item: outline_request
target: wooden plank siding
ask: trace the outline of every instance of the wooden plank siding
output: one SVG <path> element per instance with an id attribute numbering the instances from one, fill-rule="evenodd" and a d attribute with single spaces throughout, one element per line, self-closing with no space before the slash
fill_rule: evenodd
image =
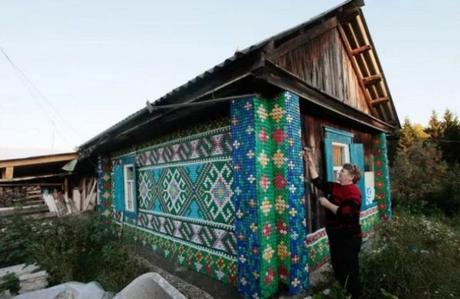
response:
<path id="1" fill-rule="evenodd" d="M 314 158 L 317 166 L 319 175 L 323 178 L 327 177 L 325 173 L 324 148 L 323 144 L 324 136 L 324 127 L 334 128 L 352 133 L 354 135 L 353 140 L 354 143 L 362 143 L 364 147 L 365 163 L 365 170 L 369 171 L 373 170 L 372 133 L 353 129 L 346 125 L 333 120 L 323 118 L 319 115 L 306 114 L 305 111 L 302 111 L 302 133 L 304 146 L 310 147 L 312 149 Z M 310 221 L 307 221 L 308 233 L 311 233 L 324 226 L 324 210 L 317 203 L 317 199 L 319 195 L 319 191 L 311 184 L 309 185 L 311 192 L 306 196 L 307 211 Z"/>
<path id="2" fill-rule="evenodd" d="M 341 40 L 337 27 L 327 31 L 305 44 L 298 47 L 275 59 L 273 62 L 279 66 L 298 76 L 309 84 L 323 91 L 340 99 L 344 102 L 368 114 L 371 114 L 366 98 L 345 48 Z"/>

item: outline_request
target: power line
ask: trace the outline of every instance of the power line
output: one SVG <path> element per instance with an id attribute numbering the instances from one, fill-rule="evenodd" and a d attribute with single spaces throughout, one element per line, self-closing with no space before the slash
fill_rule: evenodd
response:
<path id="1" fill-rule="evenodd" d="M 49 107 L 50 111 L 45 108 L 40 101 L 35 101 L 39 107 L 51 120 L 53 124 L 53 130 L 56 129 L 56 131 L 68 144 L 73 145 L 58 128 L 55 127 L 54 122 L 59 118 L 61 123 L 65 125 L 69 129 L 76 135 L 81 138 L 81 134 L 72 126 L 68 123 L 64 117 L 62 117 L 58 111 L 53 105 L 34 83 L 12 60 L 3 48 L 0 45 L 0 50 L 6 59 L 12 67 L 22 83 L 24 84 L 29 92 L 32 96 L 42 100 Z M 56 116 L 56 117 L 53 117 L 53 113 Z"/>

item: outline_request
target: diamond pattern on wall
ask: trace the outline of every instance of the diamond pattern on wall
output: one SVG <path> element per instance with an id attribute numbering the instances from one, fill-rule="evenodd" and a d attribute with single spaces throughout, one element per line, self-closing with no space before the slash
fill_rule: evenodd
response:
<path id="1" fill-rule="evenodd" d="M 112 212 L 112 201 L 113 201 L 111 188 L 112 184 L 111 168 L 112 168 L 110 159 L 99 156 L 98 158 L 97 175 L 97 196 L 98 200 L 97 204 L 98 210 L 100 214 L 103 218 L 104 223 L 110 223 Z"/>
<path id="2" fill-rule="evenodd" d="M 170 218 L 169 216 L 158 215 L 153 212 L 146 213 L 141 211 L 138 217 L 138 226 L 166 236 L 172 237 L 191 243 L 209 248 L 227 254 L 232 255 L 236 255 L 236 238 L 233 230 L 227 228 L 225 229 L 220 228 L 216 225 L 212 226 L 207 223 L 195 223 L 193 219 L 187 220 Z"/>
<path id="3" fill-rule="evenodd" d="M 206 209 L 214 221 L 224 223 L 232 223 L 234 210 L 234 206 L 231 199 L 232 199 L 233 192 L 231 188 L 232 180 L 232 171 L 231 166 L 227 163 L 215 163 L 213 164 L 208 164 L 205 170 L 207 174 L 202 180 L 198 193 L 205 205 Z"/>
<path id="4" fill-rule="evenodd" d="M 160 184 L 162 191 L 161 197 L 166 205 L 170 214 L 178 215 L 180 211 L 188 197 L 191 191 L 191 187 L 185 176 L 181 173 L 180 169 L 176 168 L 167 168 L 163 174 L 160 180 Z"/>
<path id="5" fill-rule="evenodd" d="M 187 162 L 231 155 L 231 147 L 229 127 L 223 127 L 209 131 L 178 139 L 151 147 L 140 151 L 137 155 L 137 165 L 141 167 L 173 163 L 176 162 Z"/>
<path id="6" fill-rule="evenodd" d="M 139 173 L 139 196 L 141 201 L 140 205 L 142 209 L 161 211 L 169 214 L 186 217 L 227 224 L 232 224 L 234 217 L 234 206 L 232 200 L 233 193 L 231 186 L 233 178 L 232 171 L 232 167 L 230 161 L 218 161 L 211 163 L 205 163 L 191 164 L 179 166 L 163 167 L 152 169 L 141 169 Z"/>
<path id="7" fill-rule="evenodd" d="M 209 252 L 203 249 L 192 246 L 188 246 L 182 243 L 176 242 L 170 239 L 163 238 L 160 236 L 138 229 L 134 226 L 126 226 L 124 235 L 125 235 L 133 241 L 137 241 L 151 248 L 164 256 L 164 257 L 182 265 L 190 268 L 201 273 L 222 281 L 225 283 L 234 284 L 236 277 L 236 263 L 234 258 L 228 255 L 221 254 L 214 252 Z"/>
<path id="8" fill-rule="evenodd" d="M 182 248 L 180 262 L 187 261 L 187 265 L 200 272 L 206 269 L 206 274 L 226 282 L 235 283 L 235 266 L 225 267 L 236 253 L 236 239 L 233 226 L 234 210 L 231 186 L 233 177 L 232 173 L 230 131 L 230 127 L 221 127 L 189 136 L 182 137 L 160 144 L 136 151 L 138 205 L 139 209 L 137 219 L 128 224 L 142 228 L 159 239 L 151 249 L 158 250 L 165 256 L 172 256 L 175 250 Z M 123 156 L 113 159 L 112 163 L 119 163 Z M 117 220 L 121 220 L 121 215 L 112 213 Z M 196 250 L 197 245 L 200 249 Z"/>
<path id="9" fill-rule="evenodd" d="M 139 207 L 142 209 L 152 209 L 153 205 L 154 188 L 152 174 L 148 172 L 141 172 L 138 179 L 139 189 Z"/>

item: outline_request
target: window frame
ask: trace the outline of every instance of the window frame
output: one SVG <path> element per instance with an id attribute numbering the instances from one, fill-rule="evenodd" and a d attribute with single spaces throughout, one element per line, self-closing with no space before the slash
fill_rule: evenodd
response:
<path id="1" fill-rule="evenodd" d="M 332 165 L 333 169 L 334 176 L 335 180 L 337 178 L 337 174 L 336 172 L 340 171 L 342 169 L 343 164 L 352 162 L 351 161 L 350 148 L 350 144 L 345 143 L 341 142 L 336 142 L 334 141 L 330 144 L 332 144 L 332 151 L 333 153 L 333 148 L 334 146 L 338 146 L 344 149 L 343 151 L 344 155 L 343 159 L 344 163 L 342 163 L 342 165 L 335 166 L 333 161 Z M 334 156 L 333 155 L 333 160 L 334 160 Z"/>
<path id="2" fill-rule="evenodd" d="M 134 164 L 124 164 L 123 166 L 123 170 L 124 192 L 124 209 L 129 212 L 135 212 L 136 209 L 135 204 L 135 194 L 136 190 L 135 181 L 135 168 Z M 128 179 L 128 171 L 127 171 L 130 167 L 132 176 L 131 179 Z M 129 200 L 131 200 L 131 210 L 129 207 Z M 127 188 L 130 184 L 131 188 Z M 131 190 L 131 192 L 128 191 Z"/>

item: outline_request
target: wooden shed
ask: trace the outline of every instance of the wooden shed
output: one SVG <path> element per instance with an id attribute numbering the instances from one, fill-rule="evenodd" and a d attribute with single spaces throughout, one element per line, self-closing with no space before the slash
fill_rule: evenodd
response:
<path id="1" fill-rule="evenodd" d="M 102 215 L 123 226 L 126 231 L 157 252 L 199 272 L 236 287 L 245 298 L 269 297 L 277 292 L 281 284 L 286 284 L 293 295 L 309 287 L 309 273 L 328 260 L 327 238 L 323 226 L 323 213 L 316 203 L 317 191 L 308 183 L 301 152 L 304 145 L 312 147 L 322 175 L 333 181 L 338 166 L 345 162 L 357 163 L 364 175 L 360 185 L 363 196 L 361 222 L 364 233 L 369 234 L 376 222 L 391 216 L 386 137 L 400 126 L 387 83 L 361 9 L 364 1 L 350 0 L 310 20 L 241 51 L 174 90 L 83 144 L 79 149 L 80 159 L 98 161 L 98 205 Z"/>
<path id="2" fill-rule="evenodd" d="M 77 164 L 78 153 L 74 152 L 68 152 L 35 156 L 21 157 L 0 160 L 0 217 L 22 214 L 37 219 L 50 218 L 87 210 L 95 209 L 96 193 L 96 178 L 84 176 L 88 171 Z"/>

